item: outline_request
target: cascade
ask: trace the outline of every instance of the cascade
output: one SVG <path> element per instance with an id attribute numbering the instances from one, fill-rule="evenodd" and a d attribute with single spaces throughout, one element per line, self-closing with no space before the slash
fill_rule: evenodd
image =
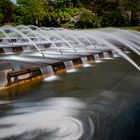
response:
<path id="1" fill-rule="evenodd" d="M 70 61 L 64 61 L 65 66 L 66 68 L 66 70 L 69 74 L 71 72 L 75 72 L 76 70 L 74 67 L 74 65 L 72 61 L 73 60 L 68 60 Z"/>
<path id="2" fill-rule="evenodd" d="M 12 48 L 4 47 L 3 49 L 5 53 L 8 53 L 13 52 Z"/>
<path id="3" fill-rule="evenodd" d="M 109 52 L 103 52 L 103 56 L 104 58 L 102 59 L 111 59 L 111 58 L 108 53 Z"/>
<path id="4" fill-rule="evenodd" d="M 44 66 L 46 67 L 41 67 L 40 69 L 43 75 L 44 79 L 49 75 L 50 76 L 54 75 L 53 69 L 52 66 Z"/>
<path id="5" fill-rule="evenodd" d="M 83 67 L 88 67 L 92 65 L 88 64 L 88 60 L 87 57 L 83 57 L 81 58 L 83 65 Z"/>
<path id="6" fill-rule="evenodd" d="M 96 63 L 101 63 L 102 62 L 101 59 L 100 59 L 98 54 L 95 54 L 94 57 Z"/>

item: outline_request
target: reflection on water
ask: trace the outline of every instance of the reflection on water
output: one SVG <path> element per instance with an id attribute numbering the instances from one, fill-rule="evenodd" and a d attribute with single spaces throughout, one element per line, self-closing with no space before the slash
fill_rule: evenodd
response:
<path id="1" fill-rule="evenodd" d="M 70 140 L 129 140 L 140 139 L 139 133 L 140 129 L 140 90 L 139 84 L 140 78 L 140 73 L 130 65 L 119 57 L 115 60 L 107 60 L 100 64 L 97 64 L 93 67 L 81 68 L 78 72 L 70 74 L 65 74 L 61 76 L 61 79 L 50 82 L 40 82 L 30 83 L 11 89 L 4 91 L 5 93 L 0 95 L 0 139 L 7 140 Z M 140 61 L 137 56 L 132 56 L 136 63 L 140 65 Z"/>

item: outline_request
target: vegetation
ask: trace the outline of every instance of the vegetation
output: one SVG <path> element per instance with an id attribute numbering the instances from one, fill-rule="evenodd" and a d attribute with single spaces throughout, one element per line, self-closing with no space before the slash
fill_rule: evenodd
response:
<path id="1" fill-rule="evenodd" d="M 107 27 L 116 26 L 114 27 L 129 26 L 136 26 L 140 24 L 140 0 L 17 0 L 17 4 L 13 4 L 10 0 L 0 0 L 0 25 L 9 24 L 32 24 L 40 26 L 52 26 L 57 27 L 62 26 L 60 27 L 79 28 L 88 28 Z"/>
<path id="2" fill-rule="evenodd" d="M 118 28 L 123 29 L 126 30 L 124 29 L 129 30 L 133 30 L 140 31 L 140 26 L 131 26 L 127 27 L 118 27 Z"/>

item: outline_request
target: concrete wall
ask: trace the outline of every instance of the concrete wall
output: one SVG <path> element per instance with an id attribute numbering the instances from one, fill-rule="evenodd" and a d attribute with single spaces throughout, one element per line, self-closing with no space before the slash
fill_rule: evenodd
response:
<path id="1" fill-rule="evenodd" d="M 0 71 L 0 87 L 4 87 L 8 84 L 7 75 L 8 72 L 12 70 L 10 69 L 6 70 Z"/>

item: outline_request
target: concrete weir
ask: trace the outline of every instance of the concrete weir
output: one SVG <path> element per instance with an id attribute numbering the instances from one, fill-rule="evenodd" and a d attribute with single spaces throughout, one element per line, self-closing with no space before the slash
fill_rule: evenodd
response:
<path id="1" fill-rule="evenodd" d="M 134 46 L 132 41 L 127 47 L 127 42 L 123 43 L 123 36 L 126 42 L 126 36 L 133 37 L 135 41 L 140 37 L 134 33 L 129 34 L 129 32 L 124 32 L 122 35 L 122 29 L 120 32 L 121 36 L 114 36 L 120 31 L 111 29 L 93 30 L 71 30 L 59 28 L 48 28 L 44 27 L 28 26 L 21 25 L 14 27 L 8 26 L 4 26 L 0 27 L 0 89 L 10 88 L 11 86 L 31 81 L 37 79 L 42 80 L 50 76 L 66 71 L 80 67 L 84 67 L 89 66 L 92 64 L 101 62 L 105 59 L 110 59 L 114 57 L 118 56 L 122 57 L 138 69 L 140 68 L 136 63 L 131 60 L 125 52 L 128 52 L 128 50 L 133 51 L 138 54 L 139 53 L 138 48 L 140 44 L 138 42 Z M 109 32 L 114 37 L 109 36 Z"/>

